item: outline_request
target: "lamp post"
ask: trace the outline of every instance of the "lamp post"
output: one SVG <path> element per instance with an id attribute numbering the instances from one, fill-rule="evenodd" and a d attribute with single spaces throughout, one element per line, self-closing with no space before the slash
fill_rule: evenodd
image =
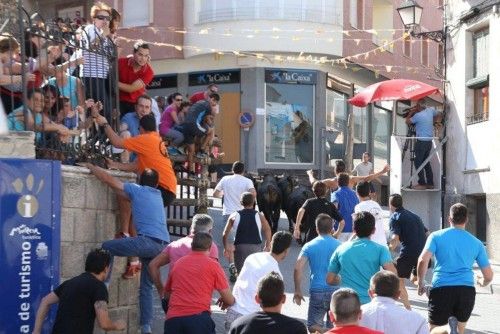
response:
<path id="1" fill-rule="evenodd" d="M 414 0 L 403 0 L 400 6 L 396 9 L 398 12 L 405 28 L 407 29 L 412 37 L 421 38 L 427 38 L 439 43 L 445 42 L 446 36 L 446 32 L 442 30 L 433 31 L 425 32 L 416 32 L 416 28 L 420 26 L 420 22 L 423 10 L 423 8 L 417 4 Z"/>
<path id="2" fill-rule="evenodd" d="M 405 28 L 410 34 L 410 36 L 417 38 L 427 38 L 444 45 L 443 66 L 444 77 L 443 84 L 443 119 L 446 120 L 447 106 L 447 94 L 446 96 L 447 86 L 447 39 L 448 27 L 446 21 L 446 16 L 444 13 L 443 17 L 444 28 L 440 30 L 425 32 L 416 32 L 416 28 L 420 27 L 420 20 L 424 9 L 413 0 L 403 0 L 400 6 L 396 9 L 398 12 Z M 444 128 L 442 148 L 443 155 L 442 162 L 441 189 L 441 227 L 445 229 L 445 223 L 444 219 L 445 215 L 445 208 L 444 203 L 446 191 L 446 164 L 447 160 L 446 153 L 446 146 L 447 128 L 445 124 Z M 446 4 L 444 10 L 446 14 Z"/>

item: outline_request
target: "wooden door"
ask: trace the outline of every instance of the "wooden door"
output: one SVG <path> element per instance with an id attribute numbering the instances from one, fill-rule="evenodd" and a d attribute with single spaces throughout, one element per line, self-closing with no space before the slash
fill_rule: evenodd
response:
<path id="1" fill-rule="evenodd" d="M 219 113 L 216 117 L 215 122 L 215 132 L 222 142 L 222 147 L 220 151 L 225 153 L 222 163 L 226 164 L 231 164 L 235 161 L 240 160 L 240 127 L 238 121 L 240 110 L 240 92 L 221 92 L 220 110 Z"/>

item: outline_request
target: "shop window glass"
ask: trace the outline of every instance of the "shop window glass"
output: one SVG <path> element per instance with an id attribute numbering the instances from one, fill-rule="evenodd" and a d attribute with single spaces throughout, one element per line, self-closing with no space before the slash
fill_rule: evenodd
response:
<path id="1" fill-rule="evenodd" d="M 373 157 L 374 170 L 381 170 L 385 165 L 389 159 L 388 152 L 388 147 L 390 138 L 390 134 L 391 114 L 385 110 L 378 108 L 375 105 L 373 112 L 373 150 L 374 148 Z"/>
<path id="2" fill-rule="evenodd" d="M 327 157 L 331 160 L 344 159 L 347 130 L 347 95 L 331 90 L 326 90 L 326 132 L 327 130 L 326 139 Z M 331 164 L 334 161 L 330 161 Z"/>
<path id="3" fill-rule="evenodd" d="M 276 84 L 267 83 L 266 86 L 266 116 L 265 139 L 265 159 L 266 163 L 313 163 L 314 141 L 314 85 Z"/>

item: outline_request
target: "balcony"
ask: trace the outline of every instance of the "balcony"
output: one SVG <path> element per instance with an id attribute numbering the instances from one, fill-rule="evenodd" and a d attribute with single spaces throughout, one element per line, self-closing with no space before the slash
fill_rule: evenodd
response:
<path id="1" fill-rule="evenodd" d="M 297 5 L 292 4 L 296 1 L 287 2 L 260 1 L 248 2 L 241 2 L 240 6 L 239 1 L 227 3 L 223 1 L 206 0 L 202 2 L 202 8 L 198 13 L 198 18 L 197 23 L 202 24 L 223 21 L 250 20 L 272 20 L 309 22 L 334 25 L 342 25 L 342 4 L 335 3 L 331 5 L 325 3 L 328 1 L 315 1 Z"/>

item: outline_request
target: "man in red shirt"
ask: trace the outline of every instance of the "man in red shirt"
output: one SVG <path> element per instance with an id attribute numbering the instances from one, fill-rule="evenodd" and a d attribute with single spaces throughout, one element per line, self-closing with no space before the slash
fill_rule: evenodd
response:
<path id="1" fill-rule="evenodd" d="M 163 299 L 164 293 L 164 287 L 161 281 L 160 268 L 165 265 L 170 264 L 170 268 L 173 268 L 175 262 L 184 256 L 191 253 L 192 242 L 194 234 L 201 232 L 211 233 L 213 226 L 213 220 L 208 214 L 196 214 L 192 219 L 192 223 L 190 229 L 190 234 L 187 236 L 172 242 L 158 255 L 150 262 L 149 267 L 150 274 L 157 289 L 161 299 Z M 218 261 L 218 249 L 216 244 L 213 242 L 208 256 Z"/>
<path id="2" fill-rule="evenodd" d="M 193 93 L 189 98 L 191 104 L 195 104 L 197 102 L 202 101 L 204 100 L 209 101 L 210 94 L 219 92 L 218 91 L 218 87 L 216 84 L 212 83 L 208 85 L 206 90 Z"/>
<path id="3" fill-rule="evenodd" d="M 335 327 L 326 333 L 351 334 L 383 334 L 383 332 L 373 330 L 365 327 L 359 326 L 359 322 L 361 318 L 362 314 L 360 300 L 357 294 L 354 290 L 347 288 L 341 288 L 333 293 L 332 295 L 329 312 L 331 320 L 335 325 Z"/>
<path id="4" fill-rule="evenodd" d="M 227 280 L 223 270 L 219 263 L 208 256 L 213 239 L 209 233 L 200 232 L 195 234 L 192 241 L 192 252 L 178 260 L 170 272 L 165 288 L 165 297 L 168 301 L 168 306 L 164 328 L 164 334 L 215 334 L 215 324 L 210 315 L 210 307 L 213 290 L 218 290 L 221 296 L 217 303 L 223 309 L 234 304 L 235 300 L 232 294 Z"/>
<path id="5" fill-rule="evenodd" d="M 134 44 L 133 55 L 118 59 L 118 71 L 119 81 L 118 83 L 119 91 L 120 111 L 121 115 L 134 111 L 134 107 L 138 97 L 145 94 L 145 88 L 152 80 L 154 76 L 154 73 L 149 63 L 150 55 L 149 45 L 140 40 Z"/>

